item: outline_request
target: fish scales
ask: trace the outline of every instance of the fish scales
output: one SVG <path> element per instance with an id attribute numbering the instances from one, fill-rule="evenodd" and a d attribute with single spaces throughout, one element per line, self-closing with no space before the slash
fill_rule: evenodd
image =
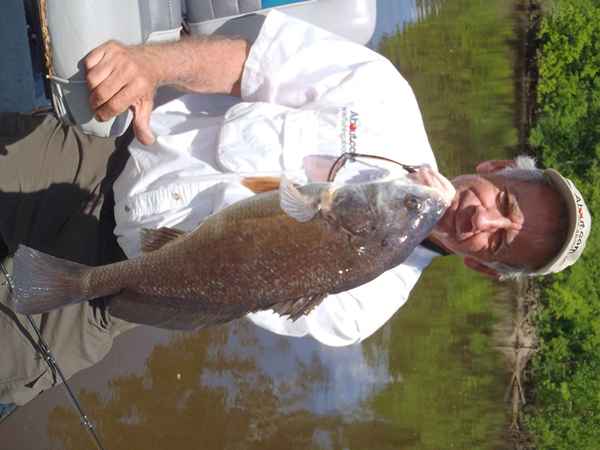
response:
<path id="1" fill-rule="evenodd" d="M 251 298 L 268 303 L 279 299 L 284 289 L 288 299 L 314 293 L 314 286 L 331 290 L 333 282 L 340 277 L 336 266 L 349 267 L 352 262 L 347 253 L 356 253 L 350 246 L 347 237 L 336 232 L 325 221 L 316 221 L 306 224 L 295 221 L 279 210 L 269 216 L 261 215 L 262 211 L 257 211 L 258 218 L 239 213 L 234 209 L 213 221 L 209 219 L 195 232 L 172 246 L 155 252 L 139 262 L 131 274 L 124 273 L 122 280 L 105 280 L 109 285 L 124 284 L 126 289 L 134 289 L 142 293 L 171 297 L 183 297 L 181 287 L 187 284 L 193 291 L 193 298 L 203 298 L 204 302 L 219 303 L 240 301 L 247 305 Z M 276 204 L 277 196 L 273 194 L 265 194 L 265 205 Z M 218 287 L 204 280 L 221 279 Z M 308 272 L 298 269 L 310 266 L 316 269 Z M 219 251 L 206 252 L 201 249 L 214 248 Z M 291 239 L 300 235 L 302 239 Z"/>

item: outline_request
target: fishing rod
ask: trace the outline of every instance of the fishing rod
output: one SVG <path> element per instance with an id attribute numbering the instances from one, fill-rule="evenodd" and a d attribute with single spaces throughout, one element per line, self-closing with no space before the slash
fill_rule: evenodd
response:
<path id="1" fill-rule="evenodd" d="M 73 390 L 72 390 L 57 361 L 53 355 L 39 328 L 30 316 L 26 315 L 27 320 L 35 332 L 38 342 L 35 348 L 46 362 L 53 374 L 57 374 L 62 382 L 73 405 L 79 414 L 82 426 L 87 430 L 97 446 L 98 450 L 106 450 L 102 443 L 94 425 L 84 412 L 82 407 Z M 14 293 L 14 280 L 2 262 L 0 262 L 0 268 L 8 284 L 8 288 L 11 298 Z"/>

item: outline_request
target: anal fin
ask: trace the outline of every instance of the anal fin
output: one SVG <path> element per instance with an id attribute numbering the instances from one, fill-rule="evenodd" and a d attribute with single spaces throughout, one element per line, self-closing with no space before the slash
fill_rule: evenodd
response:
<path id="1" fill-rule="evenodd" d="M 301 317 L 308 314 L 323 301 L 327 294 L 315 294 L 315 295 L 304 297 L 274 304 L 271 308 L 272 310 L 282 316 L 288 316 L 293 321 L 295 321 Z"/>
<path id="2" fill-rule="evenodd" d="M 155 230 L 143 228 L 141 231 L 141 248 L 144 253 L 155 251 L 172 242 L 178 238 L 186 234 L 184 231 L 166 227 L 163 227 Z"/>

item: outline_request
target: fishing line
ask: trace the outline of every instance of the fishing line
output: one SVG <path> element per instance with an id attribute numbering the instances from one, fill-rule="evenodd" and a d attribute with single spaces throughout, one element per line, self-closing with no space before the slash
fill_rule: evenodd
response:
<path id="1" fill-rule="evenodd" d="M 330 182 L 334 181 L 336 175 L 344 166 L 348 161 L 354 161 L 358 158 L 367 158 L 380 160 L 396 164 L 400 166 L 409 173 L 415 173 L 418 167 L 418 166 L 407 165 L 399 162 L 392 159 L 380 156 L 374 155 L 364 154 L 352 152 L 344 152 L 336 159 L 334 163 L 331 167 L 328 174 L 327 181 Z"/>
<path id="2" fill-rule="evenodd" d="M 85 84 L 88 82 L 85 80 L 71 80 L 54 75 L 48 74 L 47 73 L 46 78 L 52 81 L 64 84 Z"/>
<path id="3" fill-rule="evenodd" d="M 38 339 L 38 343 L 36 349 L 48 365 L 52 372 L 58 374 L 75 408 L 80 415 L 81 423 L 91 436 L 99 450 L 105 450 L 97 433 L 95 427 L 83 410 L 83 409 L 74 392 L 71 388 L 68 382 L 45 340 L 42 335 L 40 330 L 31 317 L 26 315 L 27 320 L 35 332 Z M 14 281 L 6 268 L 2 262 L 0 262 L 0 268 L 8 284 L 9 293 L 12 297 L 14 293 Z"/>

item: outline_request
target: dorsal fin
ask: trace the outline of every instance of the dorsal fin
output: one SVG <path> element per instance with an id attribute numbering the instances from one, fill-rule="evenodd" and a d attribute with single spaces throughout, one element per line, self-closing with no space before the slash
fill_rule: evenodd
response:
<path id="1" fill-rule="evenodd" d="M 165 227 L 163 227 L 155 230 L 143 228 L 141 231 L 141 248 L 144 253 L 152 252 L 159 249 L 187 233 L 176 229 Z"/>
<path id="2" fill-rule="evenodd" d="M 255 193 L 267 192 L 279 189 L 280 181 L 280 177 L 246 177 L 242 179 L 241 184 L 253 191 Z"/>
<path id="3" fill-rule="evenodd" d="M 327 295 L 328 294 L 316 294 L 311 296 L 290 300 L 273 305 L 271 309 L 280 315 L 283 316 L 287 315 L 293 321 L 295 321 L 302 316 L 310 313 L 314 308 L 320 304 Z"/>

